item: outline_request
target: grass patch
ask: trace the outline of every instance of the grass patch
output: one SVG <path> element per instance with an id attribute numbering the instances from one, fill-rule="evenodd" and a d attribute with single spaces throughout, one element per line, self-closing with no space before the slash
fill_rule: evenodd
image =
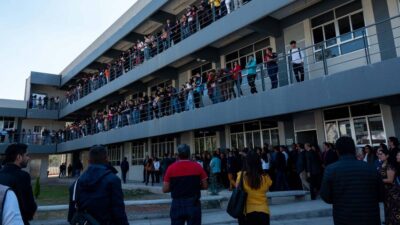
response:
<path id="1" fill-rule="evenodd" d="M 36 199 L 38 205 L 48 205 L 69 204 L 69 186 L 65 185 L 41 185 L 41 190 L 40 195 L 38 199 Z M 130 200 L 149 199 L 160 198 L 160 195 L 154 194 L 147 190 L 139 189 L 133 190 L 124 190 L 124 200 Z"/>

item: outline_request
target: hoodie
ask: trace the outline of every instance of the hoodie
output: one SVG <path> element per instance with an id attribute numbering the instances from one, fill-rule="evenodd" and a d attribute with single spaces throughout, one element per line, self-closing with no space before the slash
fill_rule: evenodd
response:
<path id="1" fill-rule="evenodd" d="M 126 216 L 121 183 L 120 179 L 115 175 L 115 171 L 108 165 L 98 164 L 91 164 L 88 168 L 77 180 L 76 193 L 76 202 L 80 211 L 85 211 L 92 216 L 102 225 L 127 225 L 129 224 Z M 70 222 L 76 210 L 75 208 L 75 204 L 72 200 L 73 191 L 75 183 L 70 187 L 70 201 L 68 217 L 68 221 Z"/>

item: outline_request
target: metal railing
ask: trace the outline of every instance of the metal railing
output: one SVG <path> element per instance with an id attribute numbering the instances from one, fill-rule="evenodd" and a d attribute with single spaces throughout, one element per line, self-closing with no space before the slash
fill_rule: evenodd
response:
<path id="1" fill-rule="evenodd" d="M 302 54 L 301 61 L 301 66 L 292 63 L 293 52 L 279 53 L 276 59 L 276 64 L 263 62 L 236 72 L 240 73 L 240 75 L 224 70 L 218 74 L 212 75 L 205 79 L 201 77 L 194 78 L 192 82 L 183 86 L 181 92 L 175 88 L 150 97 L 143 97 L 132 103 L 117 103 L 94 116 L 90 118 L 84 118 L 84 122 L 74 123 L 63 131 L 63 142 L 126 126 L 134 126 L 139 123 L 199 108 L 232 100 L 239 97 L 246 96 L 297 83 L 342 71 L 381 61 L 381 55 L 394 52 L 396 56 L 400 54 L 400 15 L 334 38 L 338 40 L 345 36 L 353 36 L 351 40 L 333 45 L 327 43 L 333 43 L 333 39 L 300 49 Z M 392 40 L 395 45 L 381 50 L 377 36 L 377 27 L 386 23 L 390 23 L 392 29 L 384 31 L 394 35 Z M 385 35 L 382 31 L 379 35 Z M 351 51 L 347 52 L 349 46 Z"/>
<path id="2" fill-rule="evenodd" d="M 47 133 L 42 134 L 32 133 L 16 133 L 9 131 L 2 131 L 4 132 L 0 132 L 0 144 L 22 143 L 29 145 L 51 145 L 59 143 L 63 141 L 62 137 L 60 136 L 62 132 L 55 132 L 55 131 Z"/>
<path id="3" fill-rule="evenodd" d="M 209 7 L 204 7 L 202 11 L 200 6 L 195 14 L 191 16 L 191 20 L 187 17 L 182 23 L 181 19 L 177 19 L 174 26 L 172 26 L 167 29 L 164 28 L 161 34 L 153 35 L 144 41 L 137 40 L 136 44 L 119 58 L 106 65 L 104 69 L 98 73 L 81 79 L 82 82 L 68 92 L 66 97 L 61 102 L 61 107 L 64 108 L 67 104 L 72 104 L 82 98 L 96 90 L 113 81 L 119 77 L 139 66 L 153 57 L 165 51 L 169 48 L 175 45 L 214 22 L 236 10 L 237 9 L 232 0 L 231 5 L 229 10 L 223 2 L 219 8 L 213 6 Z M 249 0 L 243 2 L 241 6 L 251 1 Z"/>

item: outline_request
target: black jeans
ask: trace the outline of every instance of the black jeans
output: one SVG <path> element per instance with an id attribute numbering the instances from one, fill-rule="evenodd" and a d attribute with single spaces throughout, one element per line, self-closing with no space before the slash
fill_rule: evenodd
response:
<path id="1" fill-rule="evenodd" d="M 264 213 L 260 212 L 251 212 L 242 217 L 241 217 L 238 219 L 239 225 L 269 225 L 270 223 L 270 218 L 269 214 Z"/>
<path id="2" fill-rule="evenodd" d="M 126 179 L 127 173 L 129 171 L 122 171 L 122 177 L 123 183 L 126 183 Z"/>
<path id="3" fill-rule="evenodd" d="M 152 171 L 147 171 L 146 181 L 146 185 L 148 185 L 150 177 L 151 177 L 151 182 L 152 186 L 154 183 L 154 172 Z"/>
<path id="4" fill-rule="evenodd" d="M 311 174 L 310 179 L 309 177 L 310 188 L 310 192 L 311 198 L 312 200 L 316 200 L 318 194 L 320 190 L 321 184 L 321 179 L 322 175 L 318 174 Z"/>
<path id="5" fill-rule="evenodd" d="M 296 79 L 297 82 L 301 82 L 304 81 L 304 68 L 303 63 L 299 63 L 299 64 L 294 63 L 292 64 L 293 68 L 293 71 L 295 75 Z"/>
<path id="6" fill-rule="evenodd" d="M 201 204 L 199 200 L 195 198 L 191 198 L 189 199 L 173 199 L 172 202 L 170 211 L 171 225 L 185 225 L 186 222 L 187 224 L 188 225 L 201 225 Z"/>
<path id="7" fill-rule="evenodd" d="M 270 66 L 267 71 L 271 81 L 271 89 L 274 89 L 278 87 L 278 67 L 276 66 Z"/>
<path id="8" fill-rule="evenodd" d="M 249 74 L 247 77 L 248 83 L 251 89 L 251 92 L 252 94 L 257 93 L 256 85 L 255 82 L 256 78 L 256 74 Z"/>

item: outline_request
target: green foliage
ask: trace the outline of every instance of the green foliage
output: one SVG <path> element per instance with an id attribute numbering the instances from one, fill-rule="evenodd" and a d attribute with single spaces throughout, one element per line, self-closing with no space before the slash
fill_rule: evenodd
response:
<path id="1" fill-rule="evenodd" d="M 40 193 L 41 190 L 39 189 L 41 188 L 40 185 L 40 179 L 38 176 L 35 181 L 35 183 L 33 193 L 36 199 L 39 197 Z"/>

